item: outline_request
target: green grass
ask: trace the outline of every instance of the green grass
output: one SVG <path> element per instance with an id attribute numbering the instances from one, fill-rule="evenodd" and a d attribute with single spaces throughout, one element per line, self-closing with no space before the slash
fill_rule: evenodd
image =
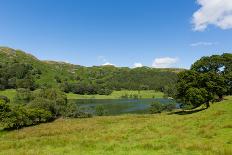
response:
<path id="1" fill-rule="evenodd" d="M 134 115 L 112 116 L 98 117 L 82 119 L 59 119 L 54 122 L 31 127 L 24 128 L 18 131 L 0 132 L 0 155 L 6 155 L 10 154 L 19 155 L 35 155 L 52 154 L 59 155 L 63 154 L 84 155 L 151 155 L 149 154 L 161 155 L 232 155 L 232 149 L 232 97 L 227 97 L 225 101 L 211 105 L 209 109 L 195 113 L 186 115 L 179 115 L 175 114 L 169 115 L 166 113 L 154 115 Z"/>
<path id="2" fill-rule="evenodd" d="M 163 98 L 163 94 L 164 95 L 162 92 L 158 92 L 153 90 L 134 91 L 124 90 L 120 91 L 115 91 L 111 94 L 109 95 L 79 95 L 71 93 L 67 93 L 68 100 L 69 99 L 120 99 L 122 95 L 128 94 L 129 95 L 133 95 L 135 94 L 142 97 L 143 98 Z"/>
<path id="3" fill-rule="evenodd" d="M 7 89 L 9 90 L 0 91 L 0 95 L 2 95 L 8 97 L 11 101 L 15 99 L 14 98 L 16 94 L 16 90 L 14 89 Z"/>
<path id="4" fill-rule="evenodd" d="M 70 99 L 120 99 L 122 95 L 128 94 L 129 95 L 137 94 L 143 98 L 154 98 L 152 97 L 159 98 L 163 98 L 163 93 L 152 90 L 136 91 L 123 90 L 121 91 L 115 91 L 110 95 L 79 95 L 71 93 L 67 93 L 67 98 Z M 16 90 L 14 89 L 7 89 L 9 90 L 0 91 L 0 95 L 2 95 L 6 96 L 11 100 L 13 100 L 16 94 Z"/>

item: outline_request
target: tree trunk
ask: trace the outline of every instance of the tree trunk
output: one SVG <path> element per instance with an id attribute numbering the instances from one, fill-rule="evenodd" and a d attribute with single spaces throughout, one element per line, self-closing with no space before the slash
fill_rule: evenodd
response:
<path id="1" fill-rule="evenodd" d="M 222 101 L 223 99 L 223 95 L 219 95 L 219 101 Z"/>
<path id="2" fill-rule="evenodd" d="M 209 102 L 206 102 L 206 108 L 207 110 L 210 106 Z"/>

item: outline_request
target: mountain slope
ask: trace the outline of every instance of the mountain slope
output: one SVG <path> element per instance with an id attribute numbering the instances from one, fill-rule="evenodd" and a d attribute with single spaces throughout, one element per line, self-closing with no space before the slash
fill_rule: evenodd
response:
<path id="1" fill-rule="evenodd" d="M 183 71 L 183 69 L 173 68 L 175 69 L 169 68 L 164 69 L 144 67 L 138 68 L 119 67 L 109 66 L 99 66 L 87 67 L 76 65 L 71 64 L 63 62 L 49 61 L 42 61 L 30 54 L 28 54 L 20 50 L 16 50 L 11 48 L 4 47 L 0 47 L 0 64 L 12 64 L 16 62 L 29 64 L 41 72 L 40 78 L 36 78 L 36 84 L 40 86 L 46 85 L 53 87 L 57 87 L 60 85 L 65 85 L 65 87 L 69 87 L 69 89 L 77 87 L 77 85 L 72 85 L 80 82 L 82 86 L 79 85 L 78 87 L 89 87 L 90 91 L 93 87 L 99 89 L 104 89 L 119 90 L 123 89 L 140 90 L 140 89 L 144 90 L 149 89 L 162 91 L 166 85 L 171 85 L 176 81 L 177 77 L 176 73 Z"/>
<path id="2" fill-rule="evenodd" d="M 70 79 L 73 77 L 73 73 L 75 70 L 76 66 L 74 65 L 63 63 L 55 62 L 41 61 L 32 55 L 30 54 L 28 54 L 20 50 L 16 50 L 9 48 L 4 47 L 0 47 L 0 62 L 2 63 L 6 63 L 11 64 L 9 63 L 17 62 L 29 64 L 31 65 L 35 68 L 40 70 L 42 74 L 42 75 L 36 82 L 41 85 L 46 84 L 49 82 L 53 87 L 57 86 L 57 84 L 55 78 L 56 77 L 63 79 L 65 78 Z"/>

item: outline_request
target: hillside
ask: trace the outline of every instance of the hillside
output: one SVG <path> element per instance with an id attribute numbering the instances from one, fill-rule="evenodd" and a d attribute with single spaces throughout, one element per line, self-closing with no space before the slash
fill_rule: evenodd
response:
<path id="1" fill-rule="evenodd" d="M 38 155 L 50 153 L 59 155 L 60 154 L 75 154 L 96 155 L 113 154 L 122 155 L 126 154 L 141 155 L 153 154 L 170 155 L 174 154 L 205 155 L 228 155 L 232 154 L 232 126 L 231 122 L 232 118 L 232 97 L 227 97 L 225 101 L 212 105 L 210 109 L 186 115 L 171 114 L 145 115 L 128 115 L 109 117 L 97 117 L 85 119 L 60 119 L 55 121 L 55 122 L 43 124 L 37 126 L 25 128 L 18 131 L 4 132 L 0 132 L 0 154 L 30 155 Z"/>
<path id="2" fill-rule="evenodd" d="M 8 66 L 16 64 L 28 64 L 32 66 L 41 75 L 33 76 L 35 82 L 38 87 L 48 86 L 53 87 L 60 87 L 66 92 L 70 92 L 84 94 L 107 94 L 111 92 L 108 90 L 120 90 L 124 89 L 137 90 L 148 90 L 146 89 L 154 90 L 163 91 L 166 86 L 171 85 L 176 82 L 177 77 L 176 73 L 183 71 L 183 69 L 169 68 L 162 69 L 158 68 L 152 68 L 146 67 L 136 68 L 132 69 L 127 67 L 101 66 L 86 67 L 67 63 L 63 62 L 49 61 L 42 61 L 38 59 L 32 55 L 24 52 L 23 51 L 5 47 L 0 47 L 0 64 L 7 64 Z M 6 83 L 10 83 L 9 78 L 6 77 Z M 16 87 L 6 86 L 9 89 Z M 18 72 L 14 68 L 12 72 Z M 78 86 L 82 90 L 76 89 Z M 15 73 L 10 73 L 8 74 L 12 75 Z"/>
<path id="3" fill-rule="evenodd" d="M 30 64 L 31 65 L 42 72 L 42 77 L 41 75 L 39 79 L 37 77 L 36 81 L 40 86 L 49 82 L 53 87 L 57 85 L 57 83 L 55 79 L 56 76 L 62 78 L 60 79 L 68 78 L 68 79 L 72 78 L 73 75 L 72 74 L 75 69 L 75 66 L 70 64 L 66 64 L 57 62 L 53 63 L 50 63 L 46 61 L 41 61 L 32 55 L 20 50 L 15 50 L 11 48 L 1 47 L 0 48 L 0 63 L 6 64 L 11 64 L 15 62 Z"/>

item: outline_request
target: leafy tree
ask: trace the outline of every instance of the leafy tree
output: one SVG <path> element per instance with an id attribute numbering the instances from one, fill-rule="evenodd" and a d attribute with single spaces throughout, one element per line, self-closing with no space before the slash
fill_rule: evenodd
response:
<path id="1" fill-rule="evenodd" d="M 34 100 L 31 102 L 31 106 L 41 108 L 47 110 L 48 110 L 52 113 L 54 118 L 61 116 L 62 112 L 64 111 L 67 104 L 67 96 L 61 91 L 57 89 L 51 88 L 47 88 L 49 89 L 43 89 L 35 91 L 33 95 Z"/>
<path id="2" fill-rule="evenodd" d="M 215 55 L 208 57 L 203 57 L 191 66 L 191 70 L 182 72 L 178 74 L 177 91 L 175 98 L 179 100 L 183 103 L 192 105 L 193 107 L 197 107 L 205 103 L 208 109 L 209 103 L 218 100 L 222 100 L 224 95 L 231 94 L 231 74 L 232 54 L 225 53 L 221 55 Z"/>

